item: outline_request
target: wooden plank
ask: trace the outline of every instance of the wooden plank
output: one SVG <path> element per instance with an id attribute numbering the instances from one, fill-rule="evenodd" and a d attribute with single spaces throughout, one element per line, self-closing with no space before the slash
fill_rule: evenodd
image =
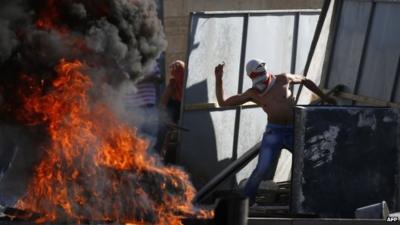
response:
<path id="1" fill-rule="evenodd" d="M 187 111 L 207 110 L 228 110 L 240 108 L 252 108 L 259 107 L 259 106 L 253 103 L 247 103 L 240 106 L 233 106 L 225 107 L 221 107 L 216 103 L 210 102 L 212 103 L 200 103 L 186 104 L 184 110 Z"/>
<path id="2" fill-rule="evenodd" d="M 215 109 L 219 108 L 219 106 L 215 103 L 195 103 L 193 104 L 186 104 L 185 107 L 185 111 L 204 110 Z"/>
<path id="3" fill-rule="evenodd" d="M 351 94 L 351 93 L 342 92 L 338 92 L 333 95 L 338 98 L 355 101 L 361 103 L 363 103 L 376 106 L 386 106 L 391 107 L 400 108 L 400 103 L 396 102 L 385 101 L 383 100 L 365 96 Z M 234 109 L 242 107 L 243 108 L 252 108 L 261 107 L 253 103 L 247 103 L 241 106 L 221 107 L 216 103 L 196 103 L 194 104 L 187 104 L 185 107 L 185 111 L 209 110 L 227 110 Z M 336 86 L 335 88 L 331 89 L 323 89 L 324 92 L 329 95 L 336 91 L 335 90 Z"/>
<path id="4" fill-rule="evenodd" d="M 209 103 L 200 103 L 186 104 L 184 110 L 187 111 L 207 110 L 217 110 L 215 109 L 222 110 L 228 110 L 240 108 L 252 108 L 261 107 L 257 105 L 258 104 L 248 102 L 240 106 L 236 106 L 222 107 L 219 106 L 218 103 L 211 102 Z M 334 88 L 330 89 L 323 89 L 326 95 L 335 95 L 341 91 L 345 87 L 342 85 L 336 85 Z"/>
<path id="5" fill-rule="evenodd" d="M 344 99 L 349 100 L 355 101 L 360 103 L 364 103 L 369 105 L 376 106 L 389 107 L 400 108 L 400 103 L 396 102 L 385 101 L 380 99 L 365 96 L 357 95 L 353 94 L 344 92 L 338 92 L 335 96 L 335 97 Z M 325 91 L 327 91 L 326 88 Z"/>

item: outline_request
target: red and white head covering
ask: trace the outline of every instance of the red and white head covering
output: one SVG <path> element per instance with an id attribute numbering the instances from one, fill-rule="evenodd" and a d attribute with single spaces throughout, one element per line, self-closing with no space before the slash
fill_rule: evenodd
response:
<path id="1" fill-rule="evenodd" d="M 268 73 L 265 66 L 265 62 L 259 59 L 251 59 L 246 65 L 246 69 L 247 75 L 251 78 L 253 83 L 253 87 L 257 89 L 261 92 L 264 93 L 268 92 L 268 91 L 272 86 L 274 84 L 275 78 L 272 74 Z"/>

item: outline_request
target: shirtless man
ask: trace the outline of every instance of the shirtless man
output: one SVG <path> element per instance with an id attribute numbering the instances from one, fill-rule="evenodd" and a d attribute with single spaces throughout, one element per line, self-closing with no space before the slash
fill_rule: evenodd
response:
<path id="1" fill-rule="evenodd" d="M 223 84 L 222 80 L 223 74 L 223 63 L 215 67 L 216 87 L 216 95 L 219 106 L 236 106 L 251 101 L 262 107 L 268 116 L 268 123 L 263 137 L 257 165 L 248 180 L 243 193 L 249 198 L 250 205 L 254 204 L 257 189 L 273 159 L 284 147 L 291 152 L 293 145 L 293 108 L 295 105 L 295 100 L 289 88 L 290 84 L 302 84 L 320 97 L 322 100 L 332 104 L 336 104 L 335 100 L 326 95 L 318 88 L 314 82 L 301 75 L 284 73 L 285 74 L 273 75 L 267 72 L 264 61 L 253 59 L 248 62 L 246 66 L 247 75 L 252 79 L 253 84 L 252 88 L 248 89 L 244 93 L 235 95 L 225 99 L 223 95 Z"/>

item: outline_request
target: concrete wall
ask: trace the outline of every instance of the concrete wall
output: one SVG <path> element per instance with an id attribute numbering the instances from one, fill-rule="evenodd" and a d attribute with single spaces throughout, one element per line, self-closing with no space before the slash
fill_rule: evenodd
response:
<path id="1" fill-rule="evenodd" d="M 163 2 L 164 13 L 163 11 L 164 19 L 165 31 L 168 43 L 168 47 L 166 51 L 166 65 L 168 66 L 173 60 L 178 59 L 186 60 L 187 38 L 190 12 L 197 11 L 218 11 L 241 10 L 265 10 L 288 9 L 317 9 L 322 7 L 323 0 L 164 0 Z"/>

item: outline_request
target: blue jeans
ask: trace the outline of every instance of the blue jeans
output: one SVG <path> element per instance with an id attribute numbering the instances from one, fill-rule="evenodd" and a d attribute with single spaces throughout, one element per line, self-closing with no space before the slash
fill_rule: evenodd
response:
<path id="1" fill-rule="evenodd" d="M 244 193 L 249 199 L 250 204 L 255 203 L 255 198 L 259 185 L 265 176 L 268 169 L 272 161 L 283 148 L 287 149 L 292 152 L 293 144 L 293 125 L 281 125 L 269 123 L 268 124 L 264 133 L 260 150 L 258 158 L 258 162 L 256 167 L 249 178 L 244 189 Z"/>

